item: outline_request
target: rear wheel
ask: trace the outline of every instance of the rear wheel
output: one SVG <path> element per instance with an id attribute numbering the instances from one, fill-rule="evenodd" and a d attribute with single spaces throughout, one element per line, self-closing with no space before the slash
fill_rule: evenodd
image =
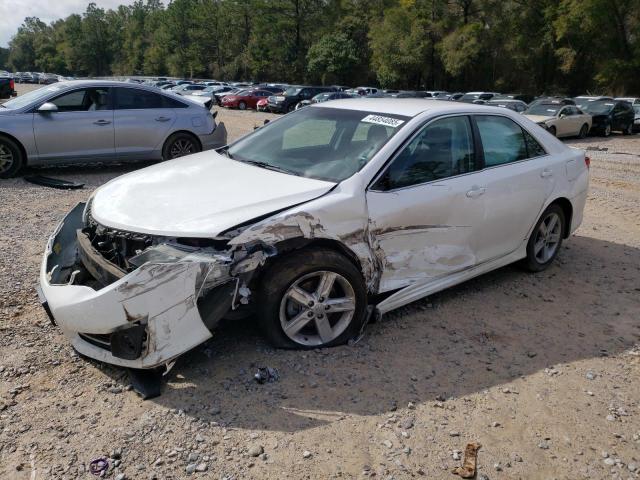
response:
<path id="1" fill-rule="evenodd" d="M 15 176 L 21 169 L 24 161 L 21 149 L 14 141 L 6 137 L 0 136 L 0 178 L 9 178 Z"/>
<path id="2" fill-rule="evenodd" d="M 200 152 L 201 150 L 200 144 L 194 135 L 182 132 L 178 132 L 170 136 L 165 143 L 162 154 L 164 160 L 168 160 L 177 158 L 194 153 Z"/>
<path id="3" fill-rule="evenodd" d="M 238 108 L 241 110 L 245 110 L 247 107 L 246 103 L 244 101 L 240 101 L 238 105 Z"/>
<path id="4" fill-rule="evenodd" d="M 565 232 L 565 219 L 564 212 L 559 205 L 553 204 L 547 208 L 540 218 L 533 230 L 527 245 L 527 256 L 524 261 L 525 268 L 533 272 L 537 272 L 546 269 L 553 261 L 559 252 Z"/>
<path id="5" fill-rule="evenodd" d="M 365 319 L 367 298 L 366 289 L 360 272 L 347 258 L 332 250 L 324 249 L 298 251 L 279 259 L 264 272 L 262 284 L 258 293 L 258 304 L 262 306 L 259 317 L 260 324 L 265 334 L 274 345 L 281 348 L 316 348 L 333 346 L 345 343 L 357 334 Z"/>
<path id="6" fill-rule="evenodd" d="M 584 124 L 581 128 L 579 134 L 579 138 L 584 138 L 587 136 L 589 129 L 588 125 L 586 124 Z"/>

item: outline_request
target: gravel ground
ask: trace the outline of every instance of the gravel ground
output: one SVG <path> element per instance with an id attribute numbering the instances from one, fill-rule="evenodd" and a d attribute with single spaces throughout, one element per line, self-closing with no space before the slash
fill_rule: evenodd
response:
<path id="1" fill-rule="evenodd" d="M 640 136 L 567 141 L 573 146 L 587 149 L 592 161 L 592 187 L 582 227 L 564 246 L 557 262 L 545 272 L 528 274 L 511 265 L 399 310 L 368 328 L 365 337 L 356 345 L 307 352 L 274 350 L 260 337 L 251 319 L 225 322 L 210 341 L 181 358 L 168 376 L 162 397 L 143 402 L 132 390 L 123 371 L 79 358 L 41 310 L 34 292 L 44 243 L 61 216 L 103 182 L 140 166 L 77 167 L 46 169 L 41 173 L 87 182 L 83 191 L 59 191 L 29 184 L 18 178 L 0 184 L 0 479 L 92 478 L 87 471 L 91 459 L 109 456 L 108 479 L 221 478 L 457 478 L 450 473 L 468 442 L 480 442 L 478 478 L 519 479 L 639 478 L 640 468 Z M 223 110 L 219 116 L 235 139 L 271 115 Z M 280 381 L 259 385 L 251 378 L 260 365 L 278 368 Z"/>

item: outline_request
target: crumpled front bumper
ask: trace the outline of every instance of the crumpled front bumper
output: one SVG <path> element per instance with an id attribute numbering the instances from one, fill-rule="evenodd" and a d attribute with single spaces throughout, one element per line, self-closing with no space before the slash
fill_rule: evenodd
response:
<path id="1" fill-rule="evenodd" d="M 198 297 L 204 281 L 211 272 L 211 263 L 197 262 L 147 263 L 107 286 L 96 289 L 88 285 L 76 284 L 73 273 L 68 284 L 58 284 L 57 272 L 81 267 L 76 231 L 82 227 L 84 204 L 79 204 L 60 223 L 47 243 L 40 274 L 41 301 L 46 302 L 54 321 L 71 341 L 77 351 L 96 360 L 131 368 L 153 368 L 167 363 L 211 337 L 211 331 L 203 322 L 198 307 Z M 236 284 L 231 279 L 221 279 L 219 284 Z M 227 290 L 225 302 L 232 304 Z M 227 310 L 222 308 L 222 316 Z"/>

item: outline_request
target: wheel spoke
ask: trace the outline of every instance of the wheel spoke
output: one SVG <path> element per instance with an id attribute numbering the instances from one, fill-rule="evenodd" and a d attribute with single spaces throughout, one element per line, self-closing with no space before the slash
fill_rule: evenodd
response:
<path id="1" fill-rule="evenodd" d="M 560 233 L 558 232 L 554 233 L 551 233 L 548 237 L 547 242 L 550 244 L 555 244 L 559 242 L 560 238 Z"/>
<path id="2" fill-rule="evenodd" d="M 301 288 L 295 285 L 288 293 L 288 297 L 305 308 L 309 306 L 310 302 L 314 302 L 314 299 L 312 295 Z"/>
<path id="3" fill-rule="evenodd" d="M 335 272 L 325 272 L 322 277 L 316 291 L 316 295 L 320 298 L 320 297 L 324 298 L 328 298 L 334 283 L 336 276 Z"/>
<path id="4" fill-rule="evenodd" d="M 544 220 L 540 225 L 539 228 L 540 235 L 544 237 L 546 235 L 547 231 L 547 226 L 545 222 Z"/>
<path id="5" fill-rule="evenodd" d="M 330 308 L 326 311 L 329 313 L 338 312 L 347 312 L 355 310 L 355 303 L 353 299 L 345 297 L 341 298 L 338 298 L 326 300 L 324 304 Z"/>
<path id="6" fill-rule="evenodd" d="M 534 245 L 534 254 L 538 257 L 541 251 L 545 246 L 545 243 L 544 238 L 541 238 L 537 240 Z"/>
<path id="7" fill-rule="evenodd" d="M 321 316 L 323 317 L 316 317 L 315 322 L 316 328 L 321 339 L 325 344 L 333 340 L 333 332 L 330 324 L 328 319 L 326 315 Z"/>
<path id="8" fill-rule="evenodd" d="M 311 321 L 307 311 L 302 311 L 300 313 L 287 323 L 284 329 L 287 334 L 291 336 L 295 335 Z"/>
<path id="9" fill-rule="evenodd" d="M 558 223 L 558 219 L 557 215 L 554 214 L 550 216 L 550 217 L 548 225 L 546 227 L 548 232 L 553 232 L 555 228 Z"/>

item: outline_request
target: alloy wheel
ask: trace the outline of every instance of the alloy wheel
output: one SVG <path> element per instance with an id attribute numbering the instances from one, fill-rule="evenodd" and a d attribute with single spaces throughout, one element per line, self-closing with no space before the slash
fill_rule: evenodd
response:
<path id="1" fill-rule="evenodd" d="M 6 144 L 0 143 L 0 173 L 6 172 L 13 166 L 14 160 L 13 152 L 11 150 Z"/>
<path id="2" fill-rule="evenodd" d="M 605 134 L 606 138 L 607 137 L 611 135 L 611 125 L 606 125 L 604 134 Z"/>
<path id="3" fill-rule="evenodd" d="M 281 327 L 286 336 L 297 344 L 308 346 L 319 346 L 328 344 L 340 336 L 350 324 L 356 311 L 356 296 L 353 288 L 345 277 L 335 272 L 329 271 L 318 271 L 302 276 L 289 286 L 281 300 L 279 314 Z"/>
<path id="4" fill-rule="evenodd" d="M 194 153 L 195 149 L 193 141 L 186 138 L 178 138 L 171 146 L 170 151 L 170 155 L 172 159 L 177 158 Z"/>
<path id="5" fill-rule="evenodd" d="M 535 257 L 538 262 L 542 264 L 546 263 L 553 258 L 556 253 L 560 243 L 562 231 L 562 221 L 557 213 L 551 211 L 540 224 L 536 233 L 535 241 L 533 247 Z"/>

